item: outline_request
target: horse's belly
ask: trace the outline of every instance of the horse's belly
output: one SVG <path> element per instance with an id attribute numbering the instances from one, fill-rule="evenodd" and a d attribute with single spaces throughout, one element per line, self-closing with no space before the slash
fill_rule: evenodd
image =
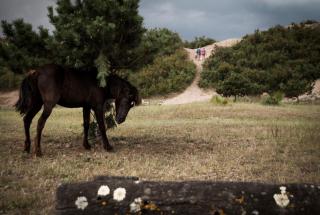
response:
<path id="1" fill-rule="evenodd" d="M 86 105 L 86 103 L 84 102 L 78 101 L 68 102 L 67 100 L 61 99 L 60 99 L 57 104 L 63 106 L 63 107 L 74 108 L 82 107 Z"/>

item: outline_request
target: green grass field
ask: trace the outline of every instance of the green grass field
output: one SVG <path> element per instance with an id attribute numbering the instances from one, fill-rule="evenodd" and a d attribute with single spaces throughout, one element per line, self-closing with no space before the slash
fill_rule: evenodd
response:
<path id="1" fill-rule="evenodd" d="M 214 105 L 210 103 L 200 103 L 187 105 L 165 106 L 154 105 L 137 107 L 131 110 L 125 123 L 115 129 L 108 132 L 109 140 L 114 145 L 115 153 L 104 152 L 101 145 L 97 143 L 91 151 L 85 151 L 82 146 L 82 116 L 81 109 L 74 109 L 56 108 L 47 122 L 43 135 L 42 147 L 44 156 L 40 158 L 35 158 L 22 152 L 24 139 L 22 120 L 18 114 L 10 109 L 0 109 L 0 167 L 1 171 L 0 182 L 0 213 L 19 214 L 45 214 L 52 213 L 55 203 L 55 190 L 60 183 L 89 180 L 98 175 L 137 176 L 145 180 L 204 180 L 227 181 L 255 181 L 271 183 L 320 183 L 320 105 L 284 105 L 276 107 L 266 106 L 255 103 L 237 103 L 225 106 Z M 34 120 L 32 128 L 32 137 L 34 133 L 38 116 Z"/>

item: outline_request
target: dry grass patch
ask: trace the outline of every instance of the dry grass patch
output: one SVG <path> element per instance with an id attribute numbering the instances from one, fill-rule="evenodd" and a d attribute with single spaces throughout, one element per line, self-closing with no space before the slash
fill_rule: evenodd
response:
<path id="1" fill-rule="evenodd" d="M 81 143 L 82 123 L 82 114 L 80 109 L 72 109 L 56 108 L 48 121 L 44 131 L 43 146 L 44 157 L 35 159 L 28 155 L 22 153 L 24 136 L 21 118 L 13 110 L 7 109 L 0 110 L 1 145 L 0 150 L 0 212 L 12 214 L 26 213 L 37 214 L 44 214 L 51 213 L 54 205 L 54 192 L 59 183 L 89 180 L 98 175 L 126 175 L 137 176 L 146 180 L 195 180 L 256 181 L 274 183 L 289 183 L 293 182 L 306 183 L 320 183 L 320 167 L 319 163 L 320 151 L 320 106 L 314 105 L 285 105 L 278 107 L 270 107 L 257 104 L 238 103 L 226 106 L 215 106 L 209 103 L 187 105 L 161 106 L 156 105 L 137 107 L 130 112 L 126 122 L 115 129 L 108 132 L 110 141 L 115 147 L 115 153 L 105 153 L 100 144 L 96 144 L 90 152 L 83 150 Z M 32 136 L 34 136 L 35 122 L 32 128 Z"/>

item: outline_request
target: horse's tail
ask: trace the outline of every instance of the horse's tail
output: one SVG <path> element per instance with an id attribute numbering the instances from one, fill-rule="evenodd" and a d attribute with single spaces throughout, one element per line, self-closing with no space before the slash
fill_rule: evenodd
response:
<path id="1" fill-rule="evenodd" d="M 23 115 L 26 114 L 28 110 L 30 110 L 33 104 L 32 105 L 34 98 L 32 97 L 36 96 L 37 92 L 37 86 L 34 75 L 35 71 L 31 71 L 23 80 L 20 87 L 19 98 L 15 105 L 16 111 L 21 113 L 19 114 Z"/>

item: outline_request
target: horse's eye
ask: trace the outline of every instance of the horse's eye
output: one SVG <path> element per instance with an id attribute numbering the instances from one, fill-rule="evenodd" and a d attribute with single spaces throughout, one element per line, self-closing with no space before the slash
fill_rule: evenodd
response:
<path id="1" fill-rule="evenodd" d="M 135 107 L 135 102 L 133 100 L 131 103 L 132 108 L 134 105 Z"/>

